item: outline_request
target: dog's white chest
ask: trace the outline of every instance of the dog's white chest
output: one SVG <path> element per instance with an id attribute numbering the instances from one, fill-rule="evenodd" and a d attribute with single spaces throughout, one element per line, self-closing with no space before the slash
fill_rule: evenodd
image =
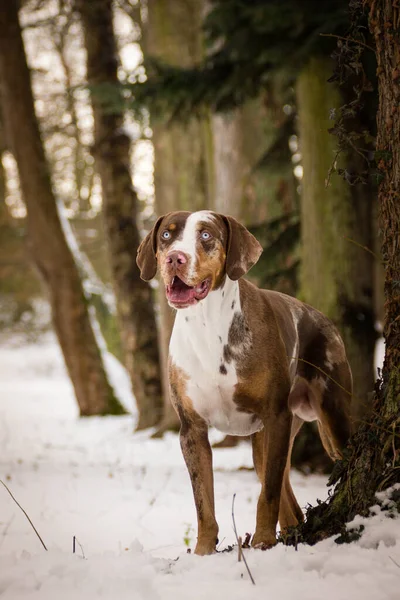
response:
<path id="1" fill-rule="evenodd" d="M 188 377 L 186 384 L 186 393 L 193 405 L 194 410 L 210 425 L 223 432 L 235 435 L 249 435 L 261 429 L 261 422 L 254 419 L 253 415 L 239 411 L 234 400 L 234 394 L 238 381 L 235 360 L 224 361 L 224 348 L 228 343 L 229 328 L 235 309 L 239 304 L 238 290 L 231 290 L 223 305 L 224 309 L 212 310 L 208 302 L 205 307 L 199 306 L 178 312 L 170 344 L 170 356 L 174 364 L 185 372 Z M 206 301 L 217 301 L 217 298 L 208 297 Z"/>

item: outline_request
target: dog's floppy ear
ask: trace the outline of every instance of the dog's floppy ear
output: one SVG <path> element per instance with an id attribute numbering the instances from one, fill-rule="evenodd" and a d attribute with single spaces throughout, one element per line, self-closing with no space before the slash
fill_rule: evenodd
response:
<path id="1" fill-rule="evenodd" d="M 160 227 L 162 221 L 165 215 L 160 217 L 159 217 L 152 229 L 143 240 L 139 246 L 137 253 L 136 262 L 140 270 L 140 276 L 145 281 L 149 281 L 155 277 L 157 270 L 157 233 Z"/>
<path id="2" fill-rule="evenodd" d="M 226 266 L 226 270 L 228 277 L 232 280 L 237 280 L 248 272 L 251 268 L 258 260 L 263 250 L 261 245 L 251 233 L 233 217 L 221 215 L 227 227 L 228 232 Z"/>

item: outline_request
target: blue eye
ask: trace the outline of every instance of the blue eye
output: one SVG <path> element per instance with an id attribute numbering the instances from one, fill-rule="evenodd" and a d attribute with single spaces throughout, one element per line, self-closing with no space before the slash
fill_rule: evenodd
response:
<path id="1" fill-rule="evenodd" d="M 167 230 L 162 233 L 162 238 L 166 240 L 171 238 L 171 233 Z"/>
<path id="2" fill-rule="evenodd" d="M 211 238 L 211 234 L 207 231 L 203 231 L 202 233 L 201 231 L 201 239 L 206 241 L 210 239 Z"/>

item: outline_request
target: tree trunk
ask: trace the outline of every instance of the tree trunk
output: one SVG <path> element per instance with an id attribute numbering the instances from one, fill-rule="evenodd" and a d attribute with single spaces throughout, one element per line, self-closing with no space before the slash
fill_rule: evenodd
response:
<path id="1" fill-rule="evenodd" d="M 358 420 L 365 414 L 368 403 L 368 393 L 373 390 L 374 382 L 373 357 L 375 339 L 373 299 L 373 256 L 359 245 L 372 248 L 372 203 L 366 192 L 367 186 L 351 186 L 334 173 L 327 188 L 325 183 L 335 155 L 336 139 L 327 131 L 334 124 L 329 119 L 329 112 L 343 103 L 338 88 L 327 82 L 333 68 L 329 60 L 315 57 L 311 59 L 300 75 L 297 86 L 300 146 L 303 168 L 301 203 L 301 299 L 320 310 L 334 321 L 343 336 L 354 378 L 353 419 Z"/>
<path id="2" fill-rule="evenodd" d="M 313 543 L 329 535 L 342 532 L 342 538 L 346 539 L 345 523 L 351 520 L 357 514 L 368 515 L 370 507 L 376 503 L 375 493 L 400 482 L 400 454 L 398 449 L 400 437 L 400 308 L 399 282 L 400 278 L 400 148 L 398 142 L 400 138 L 400 112 L 394 109 L 400 102 L 400 79 L 394 76 L 400 64 L 400 44 L 398 36 L 391 35 L 399 18 L 399 10 L 392 0 L 375 0 L 369 2 L 370 9 L 369 22 L 371 32 L 375 38 L 378 67 L 379 107 L 377 119 L 378 131 L 376 156 L 382 180 L 380 184 L 378 197 L 383 261 L 385 269 L 385 306 L 384 333 L 386 349 L 382 378 L 376 385 L 376 394 L 371 417 L 368 423 L 361 425 L 346 451 L 344 460 L 337 464 L 335 479 L 339 481 L 329 502 L 312 509 L 307 513 L 307 522 L 300 529 L 300 538 L 309 543 Z"/>
<path id="3" fill-rule="evenodd" d="M 166 125 L 156 120 L 152 121 L 154 151 L 154 171 L 156 213 L 161 214 L 175 210 L 186 210 L 193 211 L 212 207 L 213 192 L 212 145 L 211 121 L 208 117 L 201 120 L 194 119 L 186 124 L 177 123 Z M 145 24 L 143 49 L 145 56 L 158 57 L 169 64 L 188 68 L 200 61 L 203 56 L 202 21 L 204 0 L 189 0 L 187 2 L 148 0 L 148 20 Z M 159 430 L 160 434 L 167 429 L 175 429 L 179 427 L 179 421 L 169 399 L 167 364 L 169 341 L 176 313 L 167 305 L 163 284 L 159 286 L 160 319 L 160 336 L 164 397 L 164 416 Z"/>
<path id="4" fill-rule="evenodd" d="M 105 223 L 110 253 L 112 274 L 126 365 L 130 375 L 139 413 L 138 430 L 158 424 L 162 416 L 162 399 L 157 331 L 153 302 L 153 295 L 150 286 L 142 280 L 136 263 L 136 254 L 140 239 L 137 223 L 138 199 L 132 185 L 130 171 L 130 139 L 123 130 L 123 114 L 119 109 L 111 110 L 103 105 L 102 94 L 107 95 L 107 85 L 118 89 L 118 58 L 113 25 L 112 0 L 78 0 L 78 5 L 82 18 L 87 56 L 87 78 L 90 85 L 94 119 L 95 139 L 94 153 L 97 170 L 101 177 Z"/>
<path id="5" fill-rule="evenodd" d="M 2 100 L 4 120 L 7 127 L 7 136 L 18 165 L 22 192 L 26 204 L 28 237 L 32 256 L 47 286 L 50 298 L 54 326 L 63 352 L 66 365 L 74 387 L 81 415 L 108 414 L 120 414 L 125 411 L 116 399 L 106 376 L 101 356 L 90 322 L 86 301 L 74 259 L 64 237 L 54 197 L 35 112 L 29 72 L 26 61 L 18 17 L 17 0 L 11 0 L 3 5 L 0 14 L 0 67 L 2 86 Z"/>

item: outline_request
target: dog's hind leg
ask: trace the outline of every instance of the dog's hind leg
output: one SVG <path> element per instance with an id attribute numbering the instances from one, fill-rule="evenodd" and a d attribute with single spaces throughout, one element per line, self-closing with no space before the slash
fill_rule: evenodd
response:
<path id="1" fill-rule="evenodd" d="M 276 544 L 276 528 L 278 520 L 282 482 L 286 464 L 290 442 L 290 436 L 292 420 L 292 414 L 286 405 L 289 391 L 289 383 L 288 378 L 282 378 L 276 387 L 272 384 L 269 388 L 268 401 L 262 419 L 264 427 L 263 434 L 263 458 L 261 463 L 259 451 L 255 453 L 257 467 L 261 475 L 261 491 L 257 506 L 256 529 L 252 541 L 252 546 L 267 549 Z M 261 436 L 255 436 L 256 449 Z"/>
<path id="2" fill-rule="evenodd" d="M 294 440 L 302 425 L 303 421 L 298 417 L 294 416 L 291 429 L 289 452 L 282 483 L 281 495 L 279 511 L 279 520 L 281 531 L 291 526 L 295 526 L 304 519 L 302 511 L 297 502 L 291 486 L 289 477 L 291 462 L 291 454 Z M 263 430 L 251 436 L 252 442 L 253 460 L 255 469 L 260 482 L 262 482 L 263 472 L 263 457 L 264 435 Z"/>
<path id="3" fill-rule="evenodd" d="M 291 430 L 290 443 L 287 461 L 283 478 L 279 512 L 279 520 L 281 531 L 291 527 L 295 526 L 304 520 L 303 513 L 297 501 L 290 483 L 289 477 L 291 464 L 291 456 L 294 440 L 297 434 L 300 430 L 304 421 L 298 417 L 294 415 Z"/>

